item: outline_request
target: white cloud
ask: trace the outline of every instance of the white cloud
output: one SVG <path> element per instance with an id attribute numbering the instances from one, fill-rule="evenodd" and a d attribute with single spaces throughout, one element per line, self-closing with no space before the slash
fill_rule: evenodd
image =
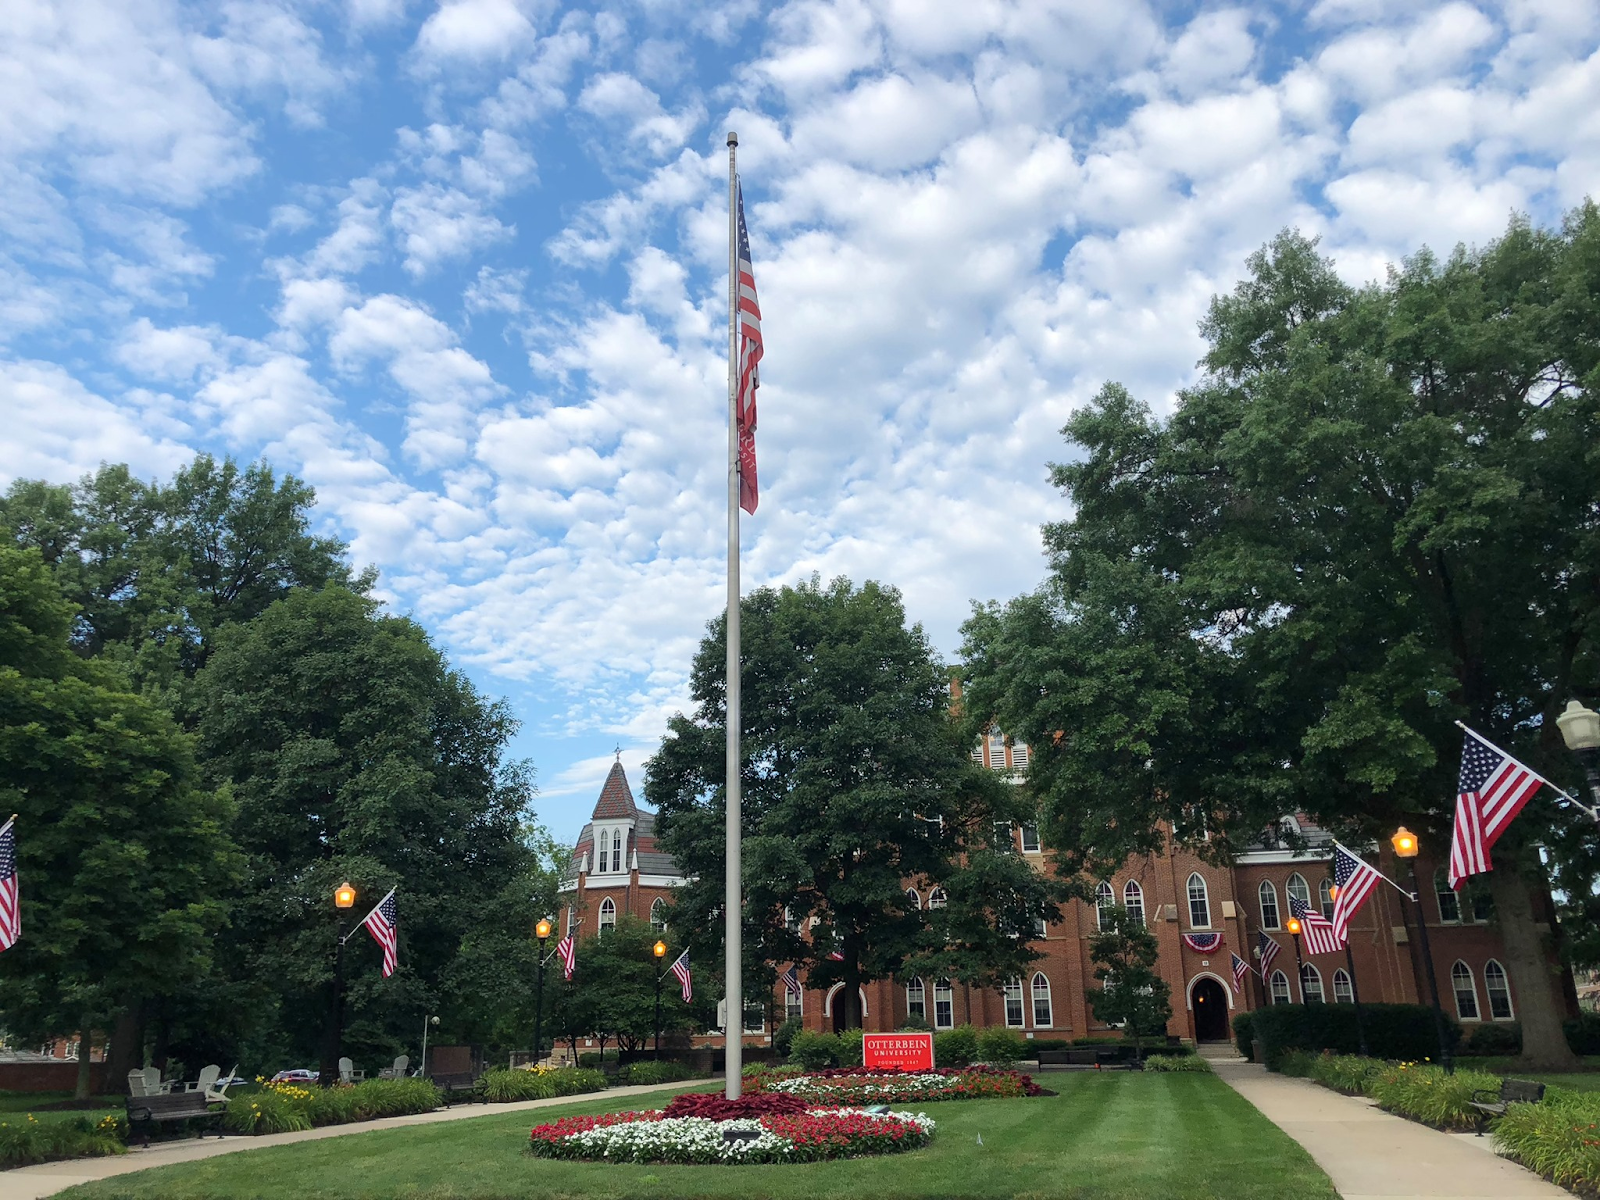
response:
<path id="1" fill-rule="evenodd" d="M 442 0 L 435 12 L 427 18 L 418 35 L 415 50 L 421 69 L 429 71 L 445 66 L 480 63 L 485 60 L 503 59 L 535 38 L 535 25 L 529 14 L 532 6 L 513 0 Z"/>

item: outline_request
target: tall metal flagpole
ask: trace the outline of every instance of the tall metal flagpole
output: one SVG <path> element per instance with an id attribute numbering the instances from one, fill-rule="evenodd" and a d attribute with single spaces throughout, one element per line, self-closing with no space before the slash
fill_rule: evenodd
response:
<path id="1" fill-rule="evenodd" d="M 740 698 L 739 445 L 737 422 L 738 384 L 738 251 L 736 159 L 737 135 L 731 130 L 726 137 L 729 150 L 729 332 L 728 389 L 729 417 L 728 442 L 728 561 L 726 634 L 726 788 L 725 959 L 726 1002 L 725 1015 L 725 1095 L 728 1100 L 738 1099 L 742 1089 L 742 919 Z"/>

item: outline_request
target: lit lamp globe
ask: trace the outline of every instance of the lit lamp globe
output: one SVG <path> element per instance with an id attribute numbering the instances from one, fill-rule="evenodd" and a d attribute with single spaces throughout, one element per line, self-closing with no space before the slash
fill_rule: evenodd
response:
<path id="1" fill-rule="evenodd" d="M 1301 923 L 1299 919 L 1291 916 L 1286 923 L 1287 930 L 1293 935 L 1299 935 L 1301 931 Z"/>
<path id="2" fill-rule="evenodd" d="M 1417 836 L 1402 825 L 1391 838 L 1391 843 L 1397 857 L 1404 859 L 1412 859 L 1417 856 L 1419 847 Z"/>
<path id="3" fill-rule="evenodd" d="M 1600 713 L 1586 707 L 1577 700 L 1568 701 L 1566 709 L 1555 721 L 1569 750 L 1579 754 L 1600 750 Z"/>
<path id="4" fill-rule="evenodd" d="M 542 919 L 537 922 L 535 929 L 536 937 L 541 943 L 547 940 L 551 933 L 552 927 L 551 922 L 547 919 Z"/>
<path id="5" fill-rule="evenodd" d="M 347 882 L 339 884 L 334 894 L 334 901 L 337 908 L 346 909 L 353 907 L 356 899 L 356 889 Z"/>
<path id="6" fill-rule="evenodd" d="M 664 941 L 658 939 L 652 948 L 654 956 L 658 959 L 664 958 L 667 953 L 668 948 Z"/>

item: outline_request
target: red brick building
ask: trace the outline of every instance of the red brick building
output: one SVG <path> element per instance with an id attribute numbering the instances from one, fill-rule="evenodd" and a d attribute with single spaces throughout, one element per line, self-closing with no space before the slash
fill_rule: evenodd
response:
<path id="1" fill-rule="evenodd" d="M 1306 955 L 1298 972 L 1294 940 L 1284 927 L 1293 895 L 1331 914 L 1330 837 L 1295 817 L 1227 867 L 1218 867 L 1182 850 L 1131 860 L 1097 887 L 1101 904 L 1124 904 L 1154 931 L 1161 946 L 1160 967 L 1171 988 L 1173 1014 L 1167 1032 L 1196 1041 L 1225 1040 L 1234 1014 L 1272 1002 L 1350 1002 L 1353 985 L 1365 1002 L 1428 1002 L 1428 987 L 1419 956 L 1414 953 L 1416 907 L 1392 887 L 1380 884 L 1351 925 L 1354 981 L 1343 954 Z M 1099 924 L 1098 906 L 1073 900 L 1063 908 L 1061 922 L 1042 927 L 1033 944 L 1042 956 L 1025 976 L 996 991 L 936 978 L 875 982 L 862 989 L 865 1029 L 892 1031 L 914 1013 L 935 1027 L 1008 1025 L 1027 1037 L 1072 1038 L 1109 1033 L 1090 1013 L 1084 990 L 1094 979 L 1088 944 Z M 608 927 L 624 912 L 661 923 L 667 899 L 682 879 L 670 856 L 656 850 L 653 814 L 637 807 L 620 763 L 612 768 L 574 850 L 572 874 L 562 883 L 561 929 L 581 934 Z M 1422 901 L 1443 1008 L 1470 1029 L 1481 1023 L 1515 1020 L 1518 992 L 1487 908 L 1449 890 L 1429 856 L 1418 860 Z M 808 1029 L 832 1029 L 843 1017 L 831 991 L 781 989 L 771 999 L 771 1020 L 799 1014 Z M 1029 751 L 994 732 L 974 752 L 974 759 L 1018 779 Z M 1253 969 L 1237 987 L 1229 964 L 1234 953 L 1256 966 L 1254 949 L 1263 930 L 1281 947 L 1265 982 Z M 1047 871 L 1050 855 L 1032 826 L 1012 830 L 1014 850 Z M 1404 884 L 1408 879 L 1386 847 L 1365 853 L 1369 863 Z M 751 1012 L 746 1022 L 747 1039 L 758 1043 L 770 1030 L 768 1014 Z M 1185 944 L 1184 934 L 1221 934 L 1220 944 L 1203 954 Z M 937 888 L 907 888 L 920 905 L 939 905 L 943 896 Z"/>

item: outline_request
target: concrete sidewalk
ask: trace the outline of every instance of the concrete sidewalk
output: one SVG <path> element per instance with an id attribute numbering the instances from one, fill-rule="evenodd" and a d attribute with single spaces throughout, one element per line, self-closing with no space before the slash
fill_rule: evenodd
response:
<path id="1" fill-rule="evenodd" d="M 502 1104 L 464 1104 L 446 1110 L 344 1125 L 327 1126 L 301 1132 L 256 1136 L 234 1135 L 158 1143 L 148 1148 L 131 1148 L 126 1155 L 54 1162 L 0 1172 L 0 1200 L 39 1200 L 74 1185 L 154 1167 L 274 1146 L 447 1121 L 487 1117 L 581 1102 L 590 1098 L 622 1099 L 643 1094 L 720 1087 L 720 1080 L 704 1079 L 677 1084 L 619 1087 L 602 1092 Z"/>
<path id="2" fill-rule="evenodd" d="M 1344 1200 L 1524 1200 L 1528 1198 L 1571 1200 L 1571 1194 L 1495 1154 L 1491 1138 L 1440 1132 L 1381 1110 L 1364 1098 L 1343 1096 L 1306 1080 L 1284 1077 L 1237 1057 L 1212 1059 L 1212 1065 L 1220 1077 L 1305 1148 L 1331 1179 Z"/>

